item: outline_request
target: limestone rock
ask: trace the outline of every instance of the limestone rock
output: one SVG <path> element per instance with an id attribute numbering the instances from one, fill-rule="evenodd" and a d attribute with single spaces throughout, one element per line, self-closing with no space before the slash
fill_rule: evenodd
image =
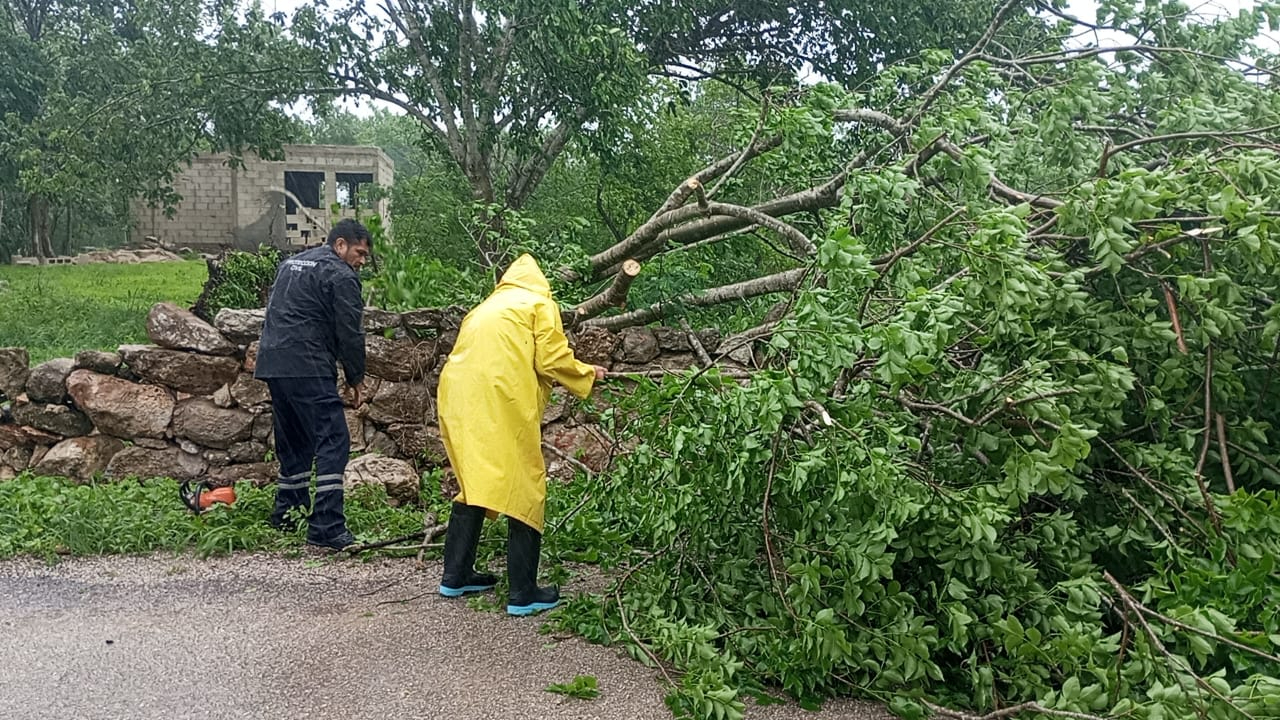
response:
<path id="1" fill-rule="evenodd" d="M 153 306 L 148 316 L 147 327 L 148 337 L 156 344 L 164 348 L 175 350 L 188 350 L 211 355 L 233 355 L 236 349 L 219 331 L 192 313 L 171 303 L 163 302 Z"/>
<path id="2" fill-rule="evenodd" d="M 114 455 L 124 449 L 123 443 L 118 439 L 104 435 L 70 438 L 59 443 L 49 450 L 35 467 L 35 471 L 41 475 L 65 477 L 81 483 L 87 483 L 104 470 Z"/>
<path id="3" fill-rule="evenodd" d="M 266 442 L 273 430 L 273 414 L 269 411 L 255 416 L 252 424 L 251 437 L 255 440 Z"/>
<path id="4" fill-rule="evenodd" d="M 660 351 L 657 338 L 651 329 L 640 327 L 630 327 L 623 330 L 620 335 L 620 342 L 613 354 L 613 358 L 621 362 L 634 364 L 650 362 L 658 356 Z"/>
<path id="5" fill-rule="evenodd" d="M 87 435 L 94 429 L 90 418 L 76 409 L 60 404 L 52 404 L 15 402 L 13 406 L 14 418 L 19 424 L 29 426 L 65 437 L 75 437 Z"/>
<path id="6" fill-rule="evenodd" d="M 413 504 L 418 501 L 420 490 L 420 477 L 411 464 L 405 461 L 376 455 L 365 455 L 349 462 L 344 478 L 344 488 L 348 491 L 360 485 L 383 485 L 393 505 Z"/>
<path id="7" fill-rule="evenodd" d="M 705 328 L 696 332 L 697 337 L 705 349 L 709 354 L 717 351 L 721 342 L 722 337 L 720 331 L 715 328 Z"/>
<path id="8" fill-rule="evenodd" d="M 366 418 L 381 425 L 406 424 L 421 424 L 428 421 L 428 413 L 434 414 L 434 404 L 429 386 L 424 382 L 383 382 L 363 409 Z"/>
<path id="9" fill-rule="evenodd" d="M 231 464 L 230 456 L 228 451 L 220 450 L 207 450 L 200 456 L 207 462 L 210 467 L 223 467 Z"/>
<path id="10" fill-rule="evenodd" d="M 0 349 L 0 394 L 10 399 L 15 398 L 24 392 L 29 374 L 29 356 L 26 348 L 9 347 Z"/>
<path id="11" fill-rule="evenodd" d="M 170 446 L 160 449 L 156 449 L 136 446 L 123 449 L 112 457 L 106 468 L 106 476 L 115 479 L 135 478 L 143 480 L 158 478 L 170 478 L 176 480 L 194 479 L 203 476 L 207 468 L 207 463 L 199 456 L 183 452 L 179 448 Z"/>
<path id="12" fill-rule="evenodd" d="M 118 371 L 123 360 L 119 353 L 94 350 L 86 350 L 77 352 L 74 358 L 75 369 L 86 369 L 103 374 L 112 375 Z"/>
<path id="13" fill-rule="evenodd" d="M 225 337 L 233 342 L 248 344 L 260 338 L 265 320 L 265 309 L 242 309 L 222 308 L 216 315 L 214 319 L 214 326 Z"/>
<path id="14" fill-rule="evenodd" d="M 353 452 L 362 452 L 366 449 L 367 445 L 365 437 L 365 422 L 357 410 L 352 408 L 344 408 L 344 415 L 350 438 L 350 450 Z"/>
<path id="15" fill-rule="evenodd" d="M 756 366 L 754 351 L 755 340 L 748 335 L 736 335 L 725 339 L 721 344 L 720 350 L 726 353 L 728 359 L 744 367 L 752 367 Z"/>
<path id="16" fill-rule="evenodd" d="M 26 393 L 31 402 L 42 403 L 63 403 L 67 398 L 66 381 L 68 376 L 74 368 L 74 360 L 67 358 L 60 358 L 47 361 L 38 365 L 31 369 L 26 385 Z"/>
<path id="17" fill-rule="evenodd" d="M 14 447 L 0 451 L 0 472 L 7 470 L 11 473 L 9 479 L 30 467 L 33 450 L 31 447 Z"/>
<path id="18" fill-rule="evenodd" d="M 618 335 L 605 328 L 595 327 L 587 327 L 575 333 L 574 342 L 574 355 L 581 362 L 608 367 L 620 342 Z"/>
<path id="19" fill-rule="evenodd" d="M 400 314 L 373 307 L 364 307 L 362 326 L 366 333 L 382 333 L 389 329 L 400 329 Z"/>
<path id="20" fill-rule="evenodd" d="M 267 383 L 256 379 L 249 373 L 240 373 L 229 388 L 230 396 L 239 406 L 247 408 L 262 408 L 270 405 L 270 393 Z"/>
<path id="21" fill-rule="evenodd" d="M 125 361 L 143 380 L 195 395 L 210 395 L 223 385 L 234 381 L 239 372 L 240 362 L 233 357 L 204 355 L 141 345 L 126 345 L 119 348 Z"/>
<path id="22" fill-rule="evenodd" d="M 436 356 L 436 343 L 430 340 L 417 342 L 390 340 L 377 335 L 366 335 L 366 371 L 368 375 L 386 380 L 401 382 L 421 378 L 433 369 Z"/>
<path id="23" fill-rule="evenodd" d="M 31 458 L 29 466 L 33 467 L 41 461 L 52 447 L 52 445 L 36 445 L 31 448 Z"/>
<path id="24" fill-rule="evenodd" d="M 242 481 L 248 481 L 259 487 L 275 482 L 279 474 L 279 464 L 274 462 L 258 462 L 254 463 L 233 464 L 209 470 L 207 478 L 214 487 L 230 486 Z"/>
<path id="25" fill-rule="evenodd" d="M 668 327 L 654 327 L 653 332 L 661 351 L 670 352 L 690 352 L 692 348 L 687 334 L 683 329 Z"/>
<path id="26" fill-rule="evenodd" d="M 409 458 L 421 459 L 427 467 L 442 467 L 449 464 L 444 444 L 436 427 L 417 424 L 398 424 L 388 427 L 386 432 L 395 442 L 402 456 Z"/>
<path id="27" fill-rule="evenodd" d="M 573 402 L 573 398 L 564 388 L 557 386 L 553 388 L 547 407 L 543 410 L 541 424 L 545 425 L 562 420 L 568 413 Z"/>
<path id="28" fill-rule="evenodd" d="M 366 453 L 379 455 L 394 458 L 400 458 L 401 454 L 398 446 L 393 438 L 383 431 L 375 429 L 368 437 L 366 451 Z"/>
<path id="29" fill-rule="evenodd" d="M 29 449 L 37 445 L 51 445 L 59 442 L 62 438 L 55 434 L 32 427 L 12 424 L 0 424 L 0 450 L 6 450 L 17 447 Z"/>
<path id="30" fill-rule="evenodd" d="M 175 405 L 173 396 L 167 389 L 150 385 L 142 385 L 119 378 L 82 369 L 73 371 L 67 381 L 68 390 L 76 405 L 86 413 L 100 432 L 122 438 L 150 437 L 163 438 L 172 417 Z"/>
<path id="31" fill-rule="evenodd" d="M 236 403 L 231 394 L 230 389 L 230 385 L 225 384 L 213 393 L 212 398 L 213 403 L 221 408 L 227 408 L 234 407 Z"/>
<path id="32" fill-rule="evenodd" d="M 247 346 L 243 363 L 243 368 L 244 372 L 252 375 L 256 368 L 256 360 L 260 344 L 256 339 Z"/>
<path id="33" fill-rule="evenodd" d="M 254 416 L 243 409 L 229 409 L 219 408 L 208 399 L 194 397 L 177 404 L 173 414 L 173 432 L 176 437 L 184 438 L 205 446 L 218 449 L 226 449 L 237 442 L 247 440 L 250 436 Z"/>
<path id="34" fill-rule="evenodd" d="M 267 448 L 265 444 L 252 440 L 235 443 L 226 451 L 230 462 L 235 463 L 249 463 L 262 462 L 267 452 Z"/>

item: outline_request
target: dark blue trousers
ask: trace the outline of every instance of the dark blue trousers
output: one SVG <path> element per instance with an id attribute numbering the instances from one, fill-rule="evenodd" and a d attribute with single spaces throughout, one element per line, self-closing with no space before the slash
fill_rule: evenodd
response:
<path id="1" fill-rule="evenodd" d="M 315 499 L 309 522 L 309 537 L 324 539 L 335 537 L 346 530 L 343 503 L 343 478 L 349 455 L 350 438 L 335 378 L 307 377 L 303 378 L 272 378 L 266 380 L 271 394 L 276 456 L 281 463 L 272 522 L 283 522 L 286 514 L 296 508 L 305 508 L 309 502 L 312 468 L 314 462 L 316 477 Z"/>

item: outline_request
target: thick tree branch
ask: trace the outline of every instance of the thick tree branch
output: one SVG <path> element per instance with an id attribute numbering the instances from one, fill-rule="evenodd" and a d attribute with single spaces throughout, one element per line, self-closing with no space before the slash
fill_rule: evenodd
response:
<path id="1" fill-rule="evenodd" d="M 1272 131 L 1280 128 L 1280 124 L 1256 128 L 1233 131 L 1192 131 L 1145 137 L 1140 137 L 1131 141 L 1104 149 L 1100 164 L 1100 175 L 1105 174 L 1105 169 L 1110 158 L 1120 153 L 1149 144 L 1173 142 L 1182 140 L 1209 139 L 1254 135 Z"/>
<path id="2" fill-rule="evenodd" d="M 561 154 L 568 142 L 586 120 L 587 112 L 586 108 L 578 108 L 571 117 L 562 119 L 547 136 L 539 150 L 516 170 L 509 182 L 505 198 L 507 205 L 515 210 L 521 208 L 545 175 L 556 158 Z"/>
<path id="3" fill-rule="evenodd" d="M 417 16 L 407 0 L 395 0 L 394 4 L 388 0 L 383 5 L 384 10 L 398 28 L 405 34 L 418 57 L 420 66 L 428 81 L 440 110 L 441 119 L 444 124 L 446 143 L 459 166 L 465 168 L 467 163 L 466 148 L 456 122 L 457 113 L 456 109 L 446 93 L 436 60 L 432 57 L 425 44 Z"/>
<path id="4" fill-rule="evenodd" d="M 662 318 L 669 312 L 681 306 L 708 307 L 727 302 L 738 301 L 763 295 L 794 290 L 805 274 L 809 272 L 808 268 L 798 268 L 779 273 L 721 287 L 684 294 L 672 300 L 656 303 L 648 307 L 613 316 L 585 320 L 582 325 L 592 327 L 601 327 L 613 330 L 636 325 L 641 325 Z"/>
<path id="5" fill-rule="evenodd" d="M 573 317 L 575 321 L 581 321 L 597 316 L 612 307 L 625 307 L 627 295 L 632 284 L 641 271 L 641 264 L 633 260 L 629 259 L 622 263 L 621 267 L 614 279 L 605 290 L 580 304 L 573 310 Z"/>

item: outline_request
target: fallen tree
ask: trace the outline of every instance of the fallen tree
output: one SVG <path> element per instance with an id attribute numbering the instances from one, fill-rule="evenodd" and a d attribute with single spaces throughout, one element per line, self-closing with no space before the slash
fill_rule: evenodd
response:
<path id="1" fill-rule="evenodd" d="M 850 694 L 884 700 L 905 717 L 1280 717 L 1280 458 L 1273 435 L 1278 416 L 1280 237 L 1276 235 L 1280 108 L 1268 69 L 1243 60 L 1263 13 L 1198 26 L 1177 6 L 1118 4 L 1100 22 L 1133 37 L 1124 47 L 1059 47 L 1012 55 L 996 21 L 968 54 L 891 68 L 859 94 L 821 87 L 795 108 L 775 108 L 739 154 L 722 159 L 679 187 L 649 220 L 561 280 L 590 284 L 595 293 L 572 314 L 579 324 L 620 327 L 754 295 L 776 294 L 786 302 L 756 336 L 763 367 L 747 381 L 720 380 L 713 371 L 650 383 L 616 411 L 618 442 L 639 443 L 612 474 L 591 479 L 596 518 L 563 542 L 604 554 L 625 567 L 611 592 L 569 608 L 561 622 L 597 640 L 620 642 L 669 673 L 672 711 L 687 717 L 739 717 L 742 692 L 775 686 L 803 700 Z M 779 266 L 750 279 L 607 315 L 646 281 L 643 266 L 665 256 L 746 240 L 746 227 L 778 239 Z M 780 179 L 772 197 L 733 200 L 734 176 L 758 169 Z M 643 264 L 639 273 L 618 271 L 627 260 Z M 1064 18 L 1063 36 L 1081 26 Z"/>

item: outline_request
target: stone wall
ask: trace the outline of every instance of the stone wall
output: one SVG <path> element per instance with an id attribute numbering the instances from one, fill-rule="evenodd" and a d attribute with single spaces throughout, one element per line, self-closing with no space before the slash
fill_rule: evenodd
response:
<path id="1" fill-rule="evenodd" d="M 86 482 L 130 478 L 206 478 L 217 484 L 274 481 L 279 467 L 270 460 L 273 440 L 270 398 L 266 385 L 252 376 L 263 315 L 262 310 L 222 310 L 212 326 L 179 307 L 164 302 L 151 308 L 147 329 L 153 345 L 125 345 L 114 352 L 86 351 L 30 367 L 25 348 L 0 348 L 0 398 L 9 400 L 0 413 L 0 480 L 11 479 L 24 470 Z M 367 342 L 366 403 L 345 409 L 354 451 L 364 455 L 350 463 L 348 481 L 392 482 L 388 489 L 406 501 L 416 497 L 419 472 L 448 464 L 437 428 L 434 402 L 439 371 L 454 343 L 465 310 L 455 307 L 394 313 L 367 307 L 364 318 Z M 579 359 L 620 372 L 686 369 L 695 363 L 696 347 L 686 331 L 668 328 L 630 328 L 619 334 L 591 327 L 572 339 Z M 570 477 L 579 461 L 598 471 L 609 462 L 611 449 L 591 421 L 589 410 L 558 390 L 542 419 L 550 474 Z M 701 331 L 695 339 L 709 353 L 721 345 L 717 331 Z"/>

